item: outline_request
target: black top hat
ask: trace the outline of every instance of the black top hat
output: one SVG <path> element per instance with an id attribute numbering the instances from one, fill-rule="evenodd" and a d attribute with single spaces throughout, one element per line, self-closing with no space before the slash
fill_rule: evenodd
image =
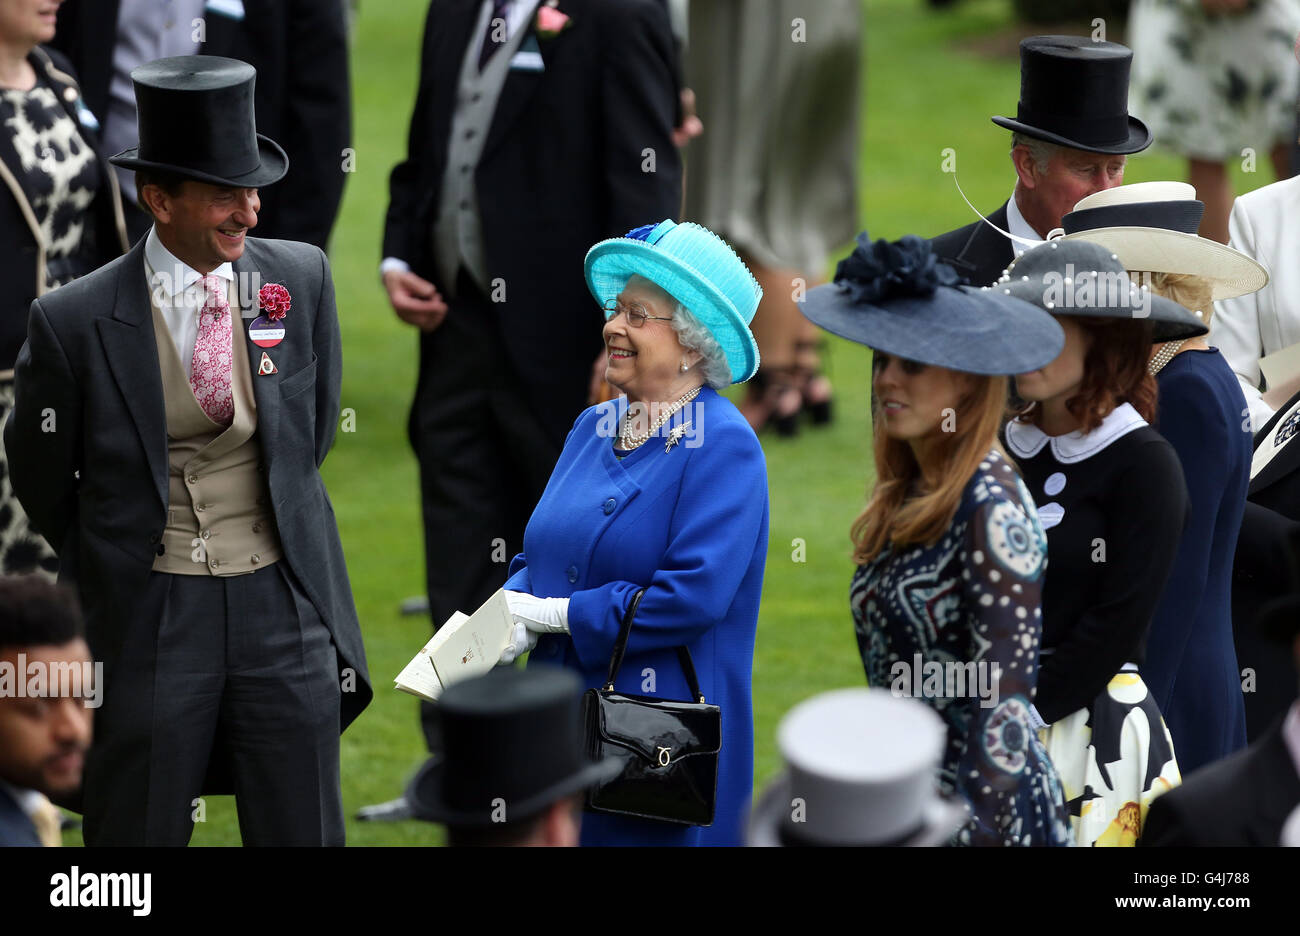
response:
<path id="1" fill-rule="evenodd" d="M 254 108 L 255 69 L 246 63 L 217 56 L 195 55 L 159 59 L 131 70 L 137 104 L 139 144 L 109 159 L 115 165 L 134 170 L 160 170 L 211 184 L 255 189 L 276 182 L 286 174 L 289 160 L 280 145 L 256 132 Z"/>
<path id="2" fill-rule="evenodd" d="M 1143 122 L 1128 114 L 1129 76 L 1133 51 L 1117 43 L 1072 36 L 1038 36 L 1024 39 L 1020 44 L 1021 86 L 1016 118 L 992 117 L 994 123 L 1007 129 L 1070 148 L 1105 154 L 1132 154 L 1146 149 L 1152 141 L 1152 134 Z"/>
<path id="3" fill-rule="evenodd" d="M 618 773 L 619 763 L 615 758 L 595 763 L 584 755 L 580 714 L 581 684 L 571 673 L 551 665 L 526 668 L 500 667 L 480 678 L 452 685 L 442 696 L 439 706 L 446 752 L 423 765 L 405 792 L 416 818 L 457 826 L 483 826 L 502 820 L 498 807 L 504 805 L 504 821 L 515 822 L 532 818 L 557 801 Z"/>

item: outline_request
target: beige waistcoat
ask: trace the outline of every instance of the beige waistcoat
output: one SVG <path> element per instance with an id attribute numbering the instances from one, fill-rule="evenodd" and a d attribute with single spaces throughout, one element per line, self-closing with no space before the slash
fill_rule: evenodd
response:
<path id="1" fill-rule="evenodd" d="M 177 574 L 228 576 L 247 573 L 280 560 L 282 551 L 273 517 L 257 426 L 257 413 L 247 348 L 243 337 L 238 305 L 231 283 L 229 300 L 234 319 L 232 370 L 234 417 L 227 429 L 212 421 L 197 402 L 180 360 L 172 334 L 156 302 L 151 301 L 164 396 L 169 452 L 169 496 L 166 528 L 161 541 L 165 549 L 155 560 L 153 570 Z"/>

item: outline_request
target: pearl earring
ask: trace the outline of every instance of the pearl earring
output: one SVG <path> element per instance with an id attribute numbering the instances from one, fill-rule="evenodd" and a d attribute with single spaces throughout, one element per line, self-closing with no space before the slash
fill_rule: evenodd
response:
<path id="1" fill-rule="evenodd" d="M 681 373 L 685 373 L 689 369 L 689 365 L 685 362 L 682 362 L 680 366 Z"/>

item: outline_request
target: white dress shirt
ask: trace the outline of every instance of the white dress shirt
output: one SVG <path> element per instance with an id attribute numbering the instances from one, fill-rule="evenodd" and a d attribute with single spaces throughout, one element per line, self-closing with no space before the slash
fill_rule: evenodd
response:
<path id="1" fill-rule="evenodd" d="M 1044 240 L 1019 211 L 1014 192 L 1007 204 L 1008 232 L 1016 237 L 1039 244 Z M 1012 240 L 1015 257 L 1019 257 L 1033 245 L 1024 243 L 1019 240 Z"/>
<path id="2" fill-rule="evenodd" d="M 161 242 L 155 228 L 151 228 L 146 240 L 145 251 L 147 281 L 149 290 L 158 304 L 175 345 L 187 378 L 192 377 L 192 359 L 197 336 L 199 314 L 205 297 L 203 288 L 199 282 L 203 275 L 176 257 Z M 232 264 L 227 262 L 211 272 L 230 284 L 235 280 Z"/>

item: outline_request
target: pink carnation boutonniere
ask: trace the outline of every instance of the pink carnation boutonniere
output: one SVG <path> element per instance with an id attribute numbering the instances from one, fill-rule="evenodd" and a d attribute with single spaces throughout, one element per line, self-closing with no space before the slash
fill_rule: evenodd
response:
<path id="1" fill-rule="evenodd" d="M 291 298 L 289 292 L 283 285 L 271 283 L 263 285 L 258 293 L 259 307 L 270 321 L 280 321 L 284 319 L 291 306 Z"/>
<path id="2" fill-rule="evenodd" d="M 550 0 L 539 7 L 536 16 L 535 26 L 538 37 L 544 39 L 553 39 L 571 25 L 571 18 L 558 9 L 558 0 Z"/>

